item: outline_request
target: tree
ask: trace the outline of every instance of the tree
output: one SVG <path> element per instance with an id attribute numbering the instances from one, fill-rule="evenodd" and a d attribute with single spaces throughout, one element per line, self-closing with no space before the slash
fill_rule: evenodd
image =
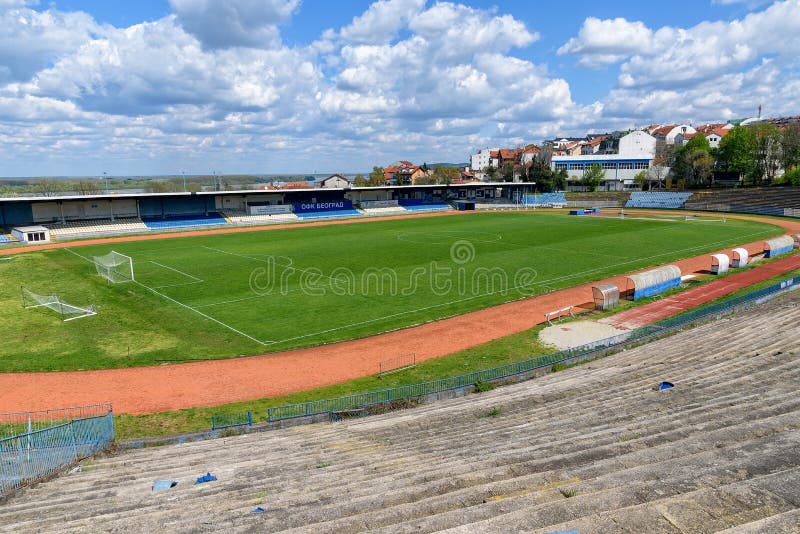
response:
<path id="1" fill-rule="evenodd" d="M 354 187 L 364 187 L 368 185 L 368 181 L 367 180 L 363 175 L 359 174 L 354 177 L 353 183 Z"/>
<path id="2" fill-rule="evenodd" d="M 643 170 L 639 172 L 634 176 L 634 182 L 644 191 L 649 189 L 649 179 L 647 171 Z"/>
<path id="3" fill-rule="evenodd" d="M 593 164 L 584 171 L 584 176 L 582 182 L 582 184 L 588 187 L 590 191 L 596 191 L 601 182 L 605 179 L 606 173 L 599 164 Z"/>
<path id="4" fill-rule="evenodd" d="M 782 157 L 781 150 L 781 134 L 775 125 L 768 123 L 757 123 L 752 128 L 755 139 L 753 158 L 754 163 L 752 176 L 754 183 L 769 182 L 773 181 L 780 166 Z"/>
<path id="5" fill-rule="evenodd" d="M 490 163 L 490 165 L 486 167 L 483 171 L 486 176 L 489 180 L 490 181 L 495 181 L 497 177 L 498 173 L 498 169 L 493 166 Z"/>
<path id="6" fill-rule="evenodd" d="M 509 182 L 513 182 L 514 178 L 514 163 L 511 161 L 507 161 L 503 163 L 502 172 L 502 177 L 503 181 Z"/>
<path id="7" fill-rule="evenodd" d="M 797 168 L 800 164 L 800 123 L 790 124 L 782 133 L 781 138 L 782 166 L 787 171 Z"/>
<path id="8" fill-rule="evenodd" d="M 440 166 L 433 170 L 433 178 L 431 183 L 436 184 L 449 184 L 456 180 L 460 179 L 461 174 L 459 169 L 457 167 L 449 166 Z"/>
<path id="9" fill-rule="evenodd" d="M 718 161 L 723 169 L 729 171 L 738 173 L 740 178 L 751 173 L 754 166 L 753 161 L 753 153 L 755 146 L 755 136 L 752 130 L 748 128 L 740 126 L 736 126 L 721 140 L 718 153 Z"/>
<path id="10" fill-rule="evenodd" d="M 369 175 L 368 186 L 381 186 L 385 185 L 385 181 L 384 168 L 376 166 L 374 166 L 372 171 Z"/>
<path id="11" fill-rule="evenodd" d="M 75 183 L 74 187 L 76 191 L 79 195 L 90 195 L 97 194 L 100 190 L 100 186 L 99 181 L 95 180 L 80 180 Z"/>
<path id="12" fill-rule="evenodd" d="M 56 179 L 48 178 L 42 178 L 35 181 L 33 185 L 33 190 L 34 192 L 47 197 L 55 196 L 59 193 L 65 191 L 64 185 L 62 182 Z"/>
<path id="13" fill-rule="evenodd" d="M 686 179 L 688 184 L 695 187 L 700 186 L 706 186 L 710 185 L 714 162 L 710 152 L 700 149 L 694 149 L 685 156 L 688 173 Z"/>

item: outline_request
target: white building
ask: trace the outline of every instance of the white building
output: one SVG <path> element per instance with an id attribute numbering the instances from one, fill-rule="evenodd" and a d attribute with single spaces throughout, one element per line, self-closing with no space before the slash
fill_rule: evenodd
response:
<path id="1" fill-rule="evenodd" d="M 19 241 L 25 243 L 49 243 L 51 240 L 49 229 L 43 226 L 26 226 L 22 227 L 14 227 L 12 230 L 12 235 Z"/>
<path id="2" fill-rule="evenodd" d="M 636 130 L 619 139 L 619 154 L 599 154 L 568 156 L 553 156 L 551 166 L 554 171 L 565 170 L 569 180 L 575 181 L 583 178 L 585 171 L 595 165 L 599 165 L 605 172 L 605 178 L 600 187 L 606 190 L 620 190 L 636 188 L 634 178 L 640 171 L 650 169 L 656 150 L 656 139 L 645 132 Z"/>
<path id="3" fill-rule="evenodd" d="M 499 148 L 485 148 L 470 156 L 470 169 L 474 172 L 480 173 L 486 168 L 490 166 L 497 168 L 499 167 L 499 160 L 498 158 Z"/>

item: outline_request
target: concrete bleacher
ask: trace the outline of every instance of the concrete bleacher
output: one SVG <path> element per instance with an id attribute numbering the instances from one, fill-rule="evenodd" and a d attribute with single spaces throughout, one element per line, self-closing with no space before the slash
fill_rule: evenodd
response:
<path id="1" fill-rule="evenodd" d="M 40 531 L 301 532 L 548 532 L 575 529 L 583 534 L 599 532 L 709 532 L 730 529 L 737 532 L 794 532 L 800 513 L 800 397 L 796 394 L 800 371 L 799 291 L 760 307 L 593 362 L 490 391 L 362 419 L 303 426 L 201 442 L 123 452 L 85 463 L 83 473 L 65 474 L 27 490 L 0 506 L 0 532 Z M 178 480 L 177 487 L 155 494 L 150 489 L 155 479 Z M 210 470 L 219 480 L 195 486 L 194 479 Z M 658 392 L 657 384 L 666 379 L 676 387 Z M 267 510 L 261 514 L 250 513 L 257 506 Z"/>
<path id="2" fill-rule="evenodd" d="M 695 194 L 685 205 L 685 209 L 764 214 L 771 215 L 800 217 L 800 187 L 772 187 L 768 188 L 736 189 L 700 192 Z"/>
<path id="3" fill-rule="evenodd" d="M 311 211 L 296 213 L 296 216 L 300 219 L 306 220 L 311 219 L 321 219 L 344 218 L 360 217 L 364 215 L 358 209 L 343 209 L 339 210 Z"/>
<path id="4" fill-rule="evenodd" d="M 226 211 L 223 215 L 229 220 L 231 224 L 242 225 L 276 224 L 294 222 L 298 221 L 299 217 L 293 213 L 281 213 L 257 215 L 249 215 L 245 212 L 232 212 Z"/>
<path id="5" fill-rule="evenodd" d="M 88 220 L 74 221 L 67 221 L 64 223 L 53 223 L 45 225 L 56 239 L 61 238 L 67 239 L 77 237 L 95 235 L 111 235 L 128 233 L 147 232 L 148 228 L 139 217 L 124 217 L 126 218 Z"/>
<path id="6" fill-rule="evenodd" d="M 555 192 L 551 193 L 545 193 L 529 194 L 523 195 L 522 201 L 524 205 L 529 206 L 556 207 L 564 207 L 567 205 L 566 194 L 563 192 Z"/>
<path id="7" fill-rule="evenodd" d="M 165 218 L 151 217 L 142 217 L 143 222 L 150 230 L 164 230 L 184 228 L 228 225 L 228 222 L 223 215 L 215 212 L 205 214 L 191 214 L 171 216 Z"/>
<path id="8" fill-rule="evenodd" d="M 404 199 L 399 201 L 399 205 L 411 212 L 449 211 L 454 209 L 451 205 L 440 201 L 423 201 L 411 199 Z"/>
<path id="9" fill-rule="evenodd" d="M 630 208 L 648 208 L 671 209 L 678 209 L 682 208 L 688 199 L 692 196 L 692 192 L 647 191 L 649 192 L 632 192 L 629 199 L 625 202 L 625 207 Z"/>
<path id="10" fill-rule="evenodd" d="M 401 206 L 385 206 L 387 207 L 360 208 L 361 212 L 365 215 L 370 216 L 378 216 L 389 215 L 404 214 L 409 213 L 407 209 Z"/>

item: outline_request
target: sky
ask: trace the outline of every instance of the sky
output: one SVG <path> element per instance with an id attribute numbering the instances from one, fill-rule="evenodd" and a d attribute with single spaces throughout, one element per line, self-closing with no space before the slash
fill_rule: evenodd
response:
<path id="1" fill-rule="evenodd" d="M 414 162 L 463 162 L 480 148 L 518 146 L 551 138 L 677 122 L 702 123 L 755 116 L 760 104 L 765 116 L 799 115 L 800 107 L 800 0 L 675 0 L 671 2 L 609 1 L 536 2 L 517 0 L 441 2 L 421 0 L 140 0 L 131 3 L 100 0 L 0 0 L 0 176 L 59 176 L 201 174 L 356 173 L 402 159 Z"/>

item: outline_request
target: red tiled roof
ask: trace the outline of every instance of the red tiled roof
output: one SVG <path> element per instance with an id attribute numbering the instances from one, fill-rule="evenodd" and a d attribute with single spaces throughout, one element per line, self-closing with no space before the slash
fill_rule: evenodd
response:
<path id="1" fill-rule="evenodd" d="M 311 187 L 309 183 L 304 181 L 305 182 L 291 182 L 284 184 L 283 189 L 310 189 Z"/>

